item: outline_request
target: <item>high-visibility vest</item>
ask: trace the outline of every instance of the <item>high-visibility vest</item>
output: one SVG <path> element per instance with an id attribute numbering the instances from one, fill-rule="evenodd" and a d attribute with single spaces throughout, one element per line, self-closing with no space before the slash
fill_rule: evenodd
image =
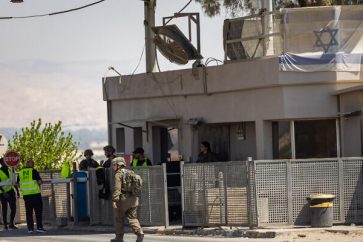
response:
<path id="1" fill-rule="evenodd" d="M 138 159 L 133 159 L 132 164 L 133 167 L 137 167 L 138 161 Z M 146 159 L 145 157 L 144 162 L 142 165 L 143 167 L 147 167 L 147 157 Z"/>
<path id="2" fill-rule="evenodd" d="M 6 182 L 11 181 L 12 176 L 12 172 L 10 167 L 8 167 L 8 172 L 9 176 L 8 177 L 4 171 L 0 169 L 0 178 L 1 182 Z M 13 186 L 11 185 L 7 186 L 2 186 L 2 187 L 5 193 L 6 192 L 10 192 L 8 191 L 12 190 Z M 0 190 L 0 195 L 2 192 L 2 190 Z"/>
<path id="3" fill-rule="evenodd" d="M 20 189 L 23 195 L 30 195 L 37 194 L 41 193 L 41 191 L 38 181 L 32 179 L 33 169 L 31 168 L 24 168 L 26 169 L 22 169 L 19 173 L 19 179 Z"/>
<path id="4" fill-rule="evenodd" d="M 103 166 L 98 166 L 96 169 L 96 170 L 105 169 Z"/>
<path id="5" fill-rule="evenodd" d="M 64 161 L 62 165 L 61 172 L 61 178 L 67 179 L 65 178 L 70 178 L 72 173 L 71 170 L 70 163 L 66 161 Z"/>

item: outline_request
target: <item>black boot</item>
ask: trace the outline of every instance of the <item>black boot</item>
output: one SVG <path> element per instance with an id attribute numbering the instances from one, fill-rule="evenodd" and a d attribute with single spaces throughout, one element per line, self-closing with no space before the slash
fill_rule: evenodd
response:
<path id="1" fill-rule="evenodd" d="M 17 229 L 19 228 L 14 225 L 15 224 L 10 224 L 9 227 L 11 229 Z"/>
<path id="2" fill-rule="evenodd" d="M 116 236 L 113 240 L 112 238 L 110 242 L 124 242 L 123 237 L 123 235 L 116 235 Z"/>
<path id="3" fill-rule="evenodd" d="M 137 233 L 137 237 L 136 242 L 142 242 L 144 237 L 144 234 L 139 233 L 138 235 Z"/>

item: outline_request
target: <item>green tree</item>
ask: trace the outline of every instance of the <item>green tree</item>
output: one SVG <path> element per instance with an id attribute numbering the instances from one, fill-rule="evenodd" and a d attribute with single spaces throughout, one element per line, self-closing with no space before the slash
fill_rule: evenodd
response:
<path id="1" fill-rule="evenodd" d="M 78 142 L 73 141 L 72 134 L 63 132 L 61 126 L 62 122 L 60 121 L 54 124 L 49 123 L 45 123 L 44 127 L 42 127 L 42 121 L 40 118 L 36 121 L 31 121 L 30 127 L 22 128 L 20 133 L 15 133 L 11 142 L 9 142 L 9 150 L 14 150 L 20 153 L 21 159 L 21 163 L 20 168 L 24 165 L 27 160 L 32 159 L 35 163 L 35 168 L 40 170 L 59 169 L 63 162 L 71 162 L 76 158 L 78 150 Z"/>
<path id="2" fill-rule="evenodd" d="M 231 16 L 234 16 L 241 12 L 246 12 L 246 10 L 250 12 L 251 12 L 255 11 L 252 6 L 252 1 L 254 0 L 222 0 L 224 1 L 216 0 L 195 0 L 196 2 L 201 4 L 202 8 L 206 14 L 210 17 L 214 16 L 219 15 L 222 7 L 222 5 Z"/>
<path id="3" fill-rule="evenodd" d="M 216 15 L 220 14 L 221 9 L 222 5 L 231 16 L 234 16 L 242 12 L 249 13 L 254 13 L 260 9 L 253 9 L 253 1 L 257 2 L 258 0 L 195 0 L 195 2 L 200 3 L 205 13 L 210 17 L 216 16 Z M 317 6 L 345 5 L 361 4 L 363 0 L 273 0 L 273 4 L 275 9 L 286 8 L 298 7 Z"/>

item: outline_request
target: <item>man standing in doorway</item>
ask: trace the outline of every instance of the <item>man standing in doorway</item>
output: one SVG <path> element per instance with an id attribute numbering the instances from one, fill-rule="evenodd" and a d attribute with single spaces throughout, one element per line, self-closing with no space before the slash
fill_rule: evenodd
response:
<path id="1" fill-rule="evenodd" d="M 135 149 L 133 153 L 132 167 L 142 166 L 144 167 L 148 166 L 152 166 L 151 160 L 147 158 L 144 154 L 144 149 L 141 147 L 139 147 Z"/>

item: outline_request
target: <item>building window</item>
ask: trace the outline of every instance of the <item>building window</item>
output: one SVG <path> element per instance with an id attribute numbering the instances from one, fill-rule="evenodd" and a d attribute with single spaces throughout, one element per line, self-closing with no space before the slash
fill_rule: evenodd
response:
<path id="1" fill-rule="evenodd" d="M 236 134 L 237 140 L 246 140 L 246 123 L 244 122 L 240 123 L 239 123 L 237 127 L 237 131 Z"/>
<path id="2" fill-rule="evenodd" d="M 116 152 L 119 153 L 125 153 L 125 129 L 123 128 L 116 128 Z"/>
<path id="3" fill-rule="evenodd" d="M 327 120 L 312 120 L 290 121 L 284 121 L 272 122 L 273 142 L 273 159 L 291 159 L 320 158 L 337 157 L 337 136 L 336 119 L 329 119 Z"/>
<path id="4" fill-rule="evenodd" d="M 290 159 L 292 158 L 292 154 L 291 133 L 291 128 L 290 121 L 280 121 L 278 122 L 272 122 L 273 140 L 273 158 L 276 159 Z"/>
<path id="5" fill-rule="evenodd" d="M 337 157 L 337 144 L 336 125 L 336 121 L 333 119 L 329 120 L 320 120 L 298 121 L 294 121 L 295 137 L 295 144 L 296 158 L 316 158 Z"/>
<path id="6" fill-rule="evenodd" d="M 143 147 L 143 142 L 142 131 L 142 127 L 135 127 L 137 128 L 133 128 L 134 144 L 134 149 L 138 147 Z"/>

